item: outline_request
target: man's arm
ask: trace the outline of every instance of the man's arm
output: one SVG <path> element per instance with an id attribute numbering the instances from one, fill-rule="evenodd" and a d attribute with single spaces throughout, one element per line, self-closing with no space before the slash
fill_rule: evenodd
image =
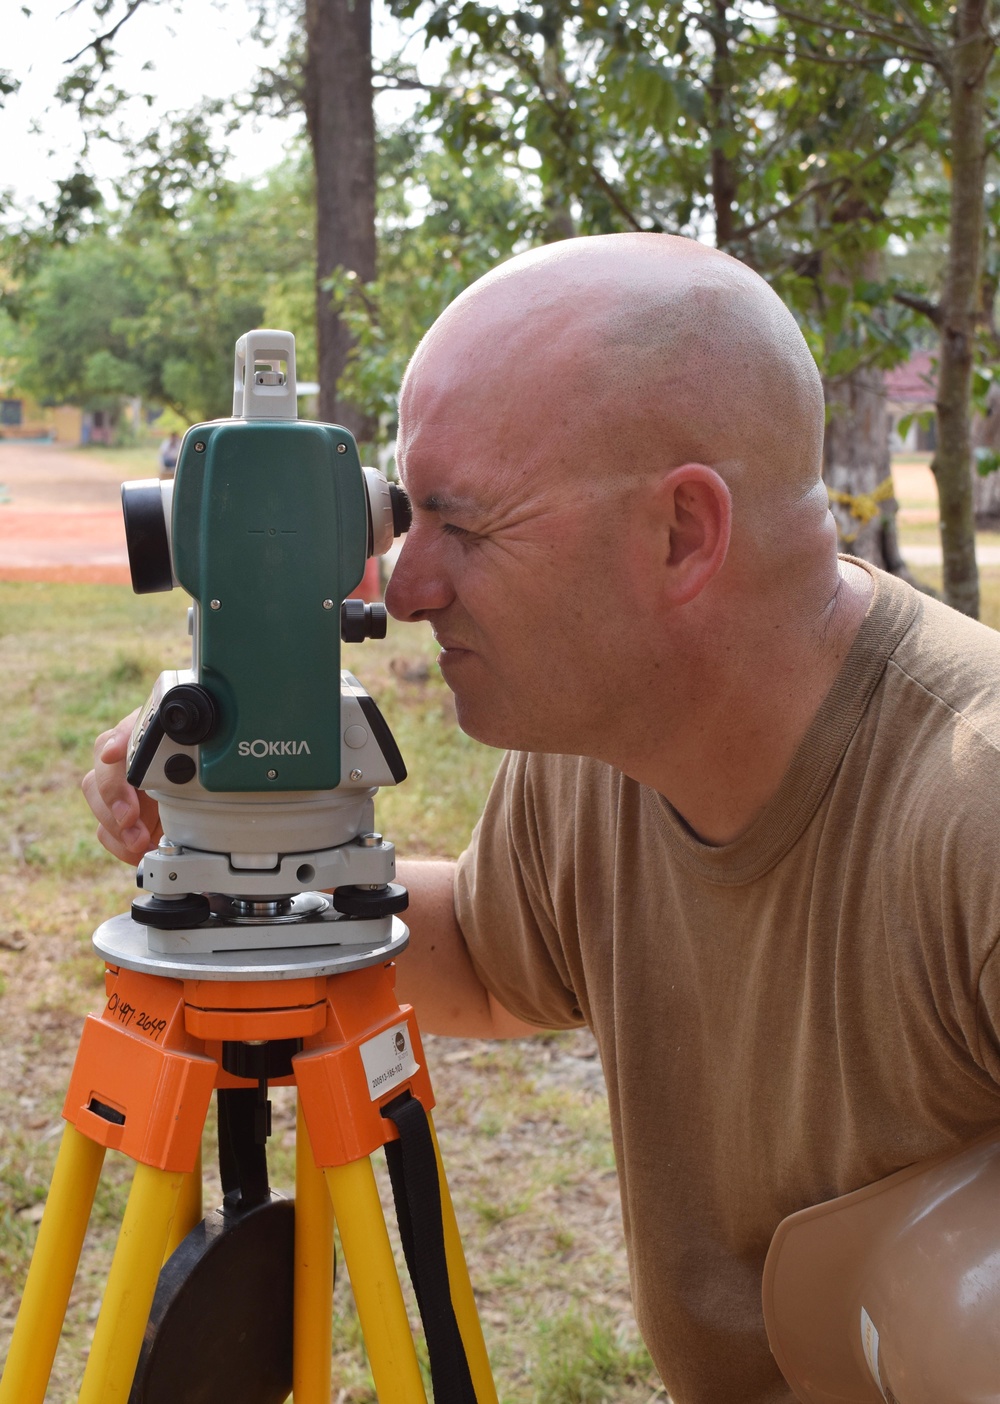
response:
<path id="1" fill-rule="evenodd" d="M 402 917 L 410 929 L 410 946 L 397 958 L 397 993 L 400 1000 L 413 1004 L 421 1029 L 432 1034 L 477 1038 L 507 1038 L 539 1033 L 539 1028 L 512 1015 L 486 990 L 474 969 L 454 911 L 455 862 L 435 860 L 411 860 L 398 864 L 398 879 L 410 892 L 410 906 Z"/>
<path id="2" fill-rule="evenodd" d="M 410 944 L 397 961 L 397 988 L 400 999 L 414 1005 L 421 1028 L 430 1033 L 461 1037 L 487 1038 L 516 1037 L 540 1031 L 510 1014 L 489 994 L 476 974 L 454 913 L 454 862 L 413 860 L 399 865 L 398 878 L 410 891 L 410 904 L 404 918 L 411 931 Z M 81 783 L 84 794 L 98 821 L 98 837 L 104 848 L 123 861 L 135 866 L 149 849 L 155 846 L 162 832 L 156 802 L 143 792 L 137 792 L 125 779 L 128 742 L 136 712 L 95 742 L 94 767 Z"/>

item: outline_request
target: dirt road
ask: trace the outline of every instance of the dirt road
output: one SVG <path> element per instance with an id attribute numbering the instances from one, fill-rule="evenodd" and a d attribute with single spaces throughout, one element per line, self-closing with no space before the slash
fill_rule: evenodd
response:
<path id="1" fill-rule="evenodd" d="M 0 579 L 43 580 L 130 584 L 120 502 L 121 465 L 48 444 L 0 440 Z M 903 522 L 937 521 L 937 498 L 934 480 L 925 463 L 897 463 L 892 469 Z M 940 547 L 935 544 L 911 544 L 903 552 L 913 564 L 941 563 Z M 978 553 L 980 564 L 1000 564 L 1000 546 L 981 544 Z"/>
<path id="2" fill-rule="evenodd" d="M 120 502 L 121 466 L 48 444 L 0 441 L 0 579 L 47 580 L 126 584 L 130 581 Z"/>

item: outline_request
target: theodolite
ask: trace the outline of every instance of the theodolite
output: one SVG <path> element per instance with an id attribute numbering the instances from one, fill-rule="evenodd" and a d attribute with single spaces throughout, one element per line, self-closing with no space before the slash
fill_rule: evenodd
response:
<path id="1" fill-rule="evenodd" d="M 410 522 L 406 493 L 376 470 L 361 467 L 353 438 L 343 427 L 297 420 L 294 339 L 289 332 L 255 330 L 237 343 L 233 418 L 195 426 L 184 437 L 174 480 L 125 483 L 122 492 L 133 587 L 141 594 L 181 585 L 191 597 L 192 668 L 162 673 L 136 723 L 129 752 L 128 780 L 158 800 L 164 838 L 140 865 L 131 919 L 116 918 L 98 933 L 97 947 L 111 959 L 145 941 L 151 953 L 178 956 L 350 943 L 381 944 L 390 937 L 391 917 L 406 906 L 406 892 L 394 883 L 394 848 L 374 831 L 375 790 L 405 779 L 404 761 L 375 702 L 340 664 L 340 642 L 386 635 L 385 606 L 347 598 L 360 582 L 368 556 L 383 554 Z"/>
<path id="2" fill-rule="evenodd" d="M 343 427 L 297 420 L 294 339 L 287 331 L 255 330 L 236 343 L 233 418 L 197 425 L 184 436 L 173 480 L 126 483 L 122 496 L 133 586 L 139 594 L 182 586 L 190 596 L 191 668 L 161 674 L 133 729 L 128 759 L 128 780 L 157 800 L 164 837 L 137 868 L 140 897 L 93 935 L 106 964 L 104 1012 L 86 1020 L 62 1114 L 67 1123 L 0 1388 L 0 1404 L 43 1404 L 106 1149 L 116 1148 L 135 1161 L 135 1172 L 81 1387 L 78 1404 L 175 1404 L 182 1399 L 259 1404 L 330 1404 L 334 1214 L 380 1404 L 426 1404 L 424 1384 L 369 1156 L 384 1147 L 424 1331 L 435 1399 L 453 1404 L 496 1404 L 496 1394 L 432 1123 L 433 1094 L 413 1010 L 395 998 L 395 959 L 409 942 L 392 846 L 374 829 L 374 792 L 405 779 L 403 760 L 375 702 L 340 664 L 340 643 L 386 634 L 385 606 L 351 598 L 370 556 L 384 553 L 410 520 L 405 492 L 361 464 L 352 435 Z M 271 1191 L 268 1177 L 269 1087 L 294 1084 L 298 1098 L 295 1202 Z M 217 1097 L 223 1206 L 202 1218 L 201 1139 L 212 1096 Z"/>

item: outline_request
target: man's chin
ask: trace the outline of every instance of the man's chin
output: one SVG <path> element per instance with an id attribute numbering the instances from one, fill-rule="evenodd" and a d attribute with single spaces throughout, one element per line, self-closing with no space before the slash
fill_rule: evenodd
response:
<path id="1" fill-rule="evenodd" d="M 505 726 L 493 707 L 469 696 L 469 692 L 449 683 L 454 696 L 456 719 L 461 730 L 471 738 L 481 744 L 503 750 L 521 749 L 511 737 L 511 728 Z"/>
<path id="2" fill-rule="evenodd" d="M 462 695 L 460 691 L 454 689 L 456 720 L 461 730 L 472 739 L 481 744 L 501 751 L 551 751 L 559 748 L 552 745 L 551 739 L 529 730 L 515 719 L 502 716 L 494 704 Z"/>
<path id="3" fill-rule="evenodd" d="M 478 657 L 473 651 L 448 649 L 443 651 L 438 660 L 442 675 L 454 698 L 456 719 L 461 730 L 472 739 L 484 745 L 501 750 L 523 750 L 538 749 L 515 719 L 505 717 L 500 706 L 499 691 L 494 678 L 474 677 L 470 667 Z"/>
<path id="4" fill-rule="evenodd" d="M 481 709 L 462 701 L 461 695 L 455 692 L 455 709 L 457 722 L 461 730 L 472 739 L 482 744 L 506 749 L 505 743 L 501 740 L 496 739 L 497 733 L 495 722 L 491 725 L 489 719 L 483 716 Z"/>

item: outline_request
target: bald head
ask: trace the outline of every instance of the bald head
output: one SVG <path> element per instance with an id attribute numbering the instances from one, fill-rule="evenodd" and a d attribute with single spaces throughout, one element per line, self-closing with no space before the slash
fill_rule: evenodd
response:
<path id="1" fill-rule="evenodd" d="M 823 426 L 823 392 L 812 357 L 792 316 L 763 280 L 731 257 L 690 240 L 655 234 L 623 234 L 571 240 L 533 250 L 506 262 L 466 290 L 440 317 L 417 350 L 404 391 L 404 415 L 407 391 L 441 378 L 489 383 L 523 415 L 541 401 L 551 433 L 615 446 L 594 471 L 654 471 L 692 460 L 714 467 L 728 482 L 737 507 L 762 506 L 761 495 L 800 500 L 820 483 Z"/>
<path id="2" fill-rule="evenodd" d="M 432 623 L 463 729 L 493 745 L 593 756 L 658 789 L 711 842 L 727 842 L 749 821 L 772 791 L 834 676 L 866 606 L 870 578 L 837 560 L 836 534 L 820 472 L 824 400 L 816 368 L 792 316 L 761 279 L 725 254 L 677 237 L 631 234 L 566 241 L 515 257 L 468 289 L 441 316 L 415 353 L 401 396 L 398 462 L 413 503 L 413 524 L 387 589 L 386 602 L 394 617 Z"/>

